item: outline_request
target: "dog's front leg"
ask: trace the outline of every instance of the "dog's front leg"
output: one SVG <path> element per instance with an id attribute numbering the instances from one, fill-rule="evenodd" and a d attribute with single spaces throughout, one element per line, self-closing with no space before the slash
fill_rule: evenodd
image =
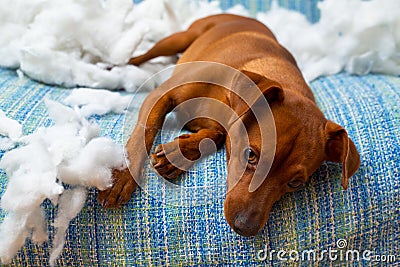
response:
<path id="1" fill-rule="evenodd" d="M 215 150 L 220 148 L 223 144 L 225 140 L 225 135 L 221 130 L 211 129 L 201 129 L 197 133 L 185 134 L 178 137 L 173 141 L 168 143 L 159 145 L 155 150 L 155 153 L 151 155 L 151 162 L 156 171 L 162 176 L 167 179 L 173 179 L 187 170 L 200 158 L 215 152 Z"/>
<path id="2" fill-rule="evenodd" d="M 126 147 L 129 163 L 129 170 L 128 168 L 121 171 L 117 170 L 114 170 L 113 175 L 114 182 L 112 187 L 104 191 L 100 191 L 97 198 L 99 203 L 105 208 L 117 207 L 128 202 L 134 189 L 137 187 L 137 181 L 142 178 L 143 167 L 156 135 L 161 128 L 166 115 L 173 107 L 173 102 L 170 98 L 168 93 L 163 94 L 160 87 L 148 95 L 140 110 L 138 121 L 126 145 Z"/>

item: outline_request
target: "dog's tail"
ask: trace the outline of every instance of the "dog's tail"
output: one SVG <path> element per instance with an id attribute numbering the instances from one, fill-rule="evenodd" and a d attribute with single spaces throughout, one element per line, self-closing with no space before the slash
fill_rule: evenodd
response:
<path id="1" fill-rule="evenodd" d="M 137 66 L 147 61 L 160 56 L 171 56 L 176 55 L 183 52 L 200 36 L 212 28 L 217 24 L 239 18 L 235 15 L 225 14 L 223 15 L 215 15 L 204 18 L 196 21 L 185 31 L 175 33 L 161 40 L 154 45 L 149 51 L 142 55 L 134 57 L 129 60 L 128 64 L 135 65 Z"/>

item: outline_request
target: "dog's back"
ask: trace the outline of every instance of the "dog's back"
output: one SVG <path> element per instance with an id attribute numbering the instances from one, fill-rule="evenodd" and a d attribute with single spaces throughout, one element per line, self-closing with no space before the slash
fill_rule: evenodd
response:
<path id="1" fill-rule="evenodd" d="M 118 206 L 127 202 L 136 184 L 132 177 L 139 181 L 144 165 L 157 133 L 161 128 L 167 113 L 174 111 L 183 116 L 185 127 L 193 133 L 183 135 L 171 142 L 159 145 L 151 156 L 151 162 L 159 174 L 168 179 L 173 179 L 189 167 L 200 157 L 212 153 L 225 142 L 226 146 L 228 167 L 227 184 L 227 194 L 224 206 L 224 211 L 228 224 L 238 233 L 245 236 L 252 236 L 259 232 L 267 221 L 272 207 L 285 193 L 294 191 L 302 186 L 321 164 L 325 160 L 342 163 L 342 185 L 346 190 L 349 178 L 360 166 L 359 153 L 343 127 L 326 119 L 313 100 L 313 96 L 293 58 L 287 50 L 280 45 L 267 27 L 253 19 L 227 14 L 208 17 L 195 22 L 188 30 L 174 34 L 160 41 L 146 53 L 130 60 L 130 64 L 138 65 L 155 57 L 173 55 L 184 52 L 178 63 L 201 61 L 218 62 L 232 67 L 240 71 L 254 82 L 263 96 L 256 99 L 268 101 L 273 115 L 273 123 L 272 131 L 264 127 L 272 123 L 259 120 L 253 111 L 259 108 L 258 102 L 247 104 L 242 99 L 252 93 L 247 89 L 256 87 L 240 83 L 235 78 L 239 75 L 227 75 L 226 70 L 220 71 L 204 63 L 178 66 L 170 78 L 149 94 L 143 103 L 138 117 L 138 121 L 126 145 L 132 178 L 128 172 L 117 171 L 113 174 L 115 183 L 112 188 L 99 194 L 99 201 L 106 207 Z M 233 91 L 213 83 L 214 78 L 226 78 L 235 88 L 244 91 Z M 263 177 L 254 192 L 252 183 L 256 170 L 261 171 Z M 203 140 L 212 140 L 215 146 L 200 146 Z M 262 151 L 271 151 L 275 153 L 273 160 Z M 199 100 L 207 98 L 208 105 L 203 102 L 185 102 L 191 100 Z M 207 81 L 195 79 L 199 74 L 207 77 Z M 240 124 L 245 126 L 245 134 L 236 126 Z M 240 115 L 240 119 L 233 124 L 231 119 L 238 118 L 234 114 Z M 276 132 L 275 140 L 270 134 Z M 260 117 L 272 118 L 268 114 Z M 269 170 L 263 169 L 271 163 Z M 269 146 L 275 146 L 275 150 Z"/>
<path id="2" fill-rule="evenodd" d="M 188 32 L 192 32 L 196 37 L 178 62 L 179 63 L 198 61 L 202 60 L 215 61 L 222 63 L 228 64 L 233 67 L 240 68 L 243 63 L 258 58 L 263 57 L 267 54 L 272 56 L 283 53 L 287 60 L 295 64 L 293 57 L 282 47 L 278 43 L 274 35 L 265 25 L 254 19 L 235 15 L 226 14 L 222 15 L 216 15 L 204 18 L 195 22 L 189 27 Z M 246 52 L 237 55 L 237 47 Z"/>
<path id="3" fill-rule="evenodd" d="M 270 79 L 279 82 L 283 88 L 292 90 L 300 93 L 314 101 L 313 95 L 305 81 L 293 57 L 284 47 L 280 45 L 271 31 L 263 24 L 255 19 L 239 16 L 226 14 L 211 16 L 195 22 L 188 30 L 189 33 L 193 28 L 197 36 L 181 57 L 177 64 L 188 62 L 199 61 L 211 61 L 225 64 L 241 71 L 250 70 Z"/>
<path id="4" fill-rule="evenodd" d="M 129 64 L 139 65 L 153 58 L 160 56 L 164 56 L 175 55 L 179 53 L 183 53 L 177 64 L 198 61 L 208 61 L 221 63 L 232 67 L 241 71 L 250 71 L 280 83 L 285 90 L 291 90 L 301 94 L 314 101 L 313 95 L 305 81 L 293 57 L 284 47 L 280 45 L 271 31 L 262 23 L 254 19 L 235 15 L 225 14 L 220 14 L 204 18 L 196 21 L 185 31 L 176 33 L 160 41 L 151 49 L 143 55 L 130 59 Z"/>

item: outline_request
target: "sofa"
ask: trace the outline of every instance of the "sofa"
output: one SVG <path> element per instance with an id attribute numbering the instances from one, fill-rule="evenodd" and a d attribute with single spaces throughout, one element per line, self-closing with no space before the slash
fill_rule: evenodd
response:
<path id="1" fill-rule="evenodd" d="M 360 153 L 361 163 L 359 170 L 349 179 L 349 188 L 344 191 L 340 184 L 341 170 L 340 164 L 325 162 L 310 178 L 306 186 L 295 192 L 286 195 L 274 205 L 267 225 L 254 237 L 243 237 L 231 230 L 224 217 L 223 205 L 226 187 L 226 157 L 224 148 L 214 154 L 203 159 L 175 182 L 180 185 L 194 188 L 203 186 L 207 189 L 201 192 L 193 190 L 193 195 L 178 197 L 172 202 L 159 202 L 165 193 L 164 188 L 137 188 L 128 204 L 118 209 L 104 209 L 96 202 L 97 190 L 92 188 L 82 210 L 69 226 L 63 251 L 55 266 L 391 266 L 400 266 L 400 111 L 400 77 L 380 74 L 353 75 L 343 72 L 337 74 L 321 77 L 309 83 L 318 105 L 327 118 L 336 122 L 345 128 Z M 26 77 L 19 77 L 15 70 L 0 67 L 0 108 L 9 117 L 18 121 L 23 127 L 24 134 L 32 133 L 40 127 L 51 125 L 44 103 L 45 97 L 59 101 L 69 95 L 69 89 L 44 84 Z M 28 240 L 8 266 L 47 266 L 51 242 L 38 245 Z M 110 113 L 92 118 L 101 126 L 101 134 L 112 138 L 116 143 L 124 144 L 127 136 L 123 131 L 125 114 Z M 312 23 L 319 20 L 317 1 L 279 1 L 280 5 L 303 12 Z M 225 9 L 240 2 L 253 13 L 268 9 L 271 4 L 268 0 L 257 1 L 245 0 L 239 1 L 223 0 L 220 5 Z M 53 223 L 57 209 L 47 200 L 44 204 L 50 236 L 54 238 L 55 230 Z M 0 197 L 5 191 L 8 179 L 5 171 L 0 169 Z M 156 174 L 147 163 L 144 174 L 147 179 L 155 179 Z M 133 113 L 137 113 L 145 94 L 138 95 Z M 170 136 L 159 136 L 156 143 L 160 143 L 177 134 L 172 132 Z M 0 209 L 0 224 L 7 212 Z M 0 147 L 0 159 L 7 149 Z"/>

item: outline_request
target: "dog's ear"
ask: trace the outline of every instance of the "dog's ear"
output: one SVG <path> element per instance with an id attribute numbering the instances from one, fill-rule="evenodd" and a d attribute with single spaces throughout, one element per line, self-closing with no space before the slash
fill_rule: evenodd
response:
<path id="1" fill-rule="evenodd" d="M 282 88 L 280 84 L 261 75 L 253 72 L 247 71 L 242 71 L 254 84 L 249 84 L 248 78 L 244 79 L 242 74 L 234 79 L 233 86 L 235 89 L 232 90 L 229 95 L 229 102 L 231 107 L 236 111 L 239 116 L 245 113 L 249 110 L 251 105 L 255 104 L 259 98 L 262 94 L 268 102 L 270 104 L 274 102 L 279 102 L 283 101 L 284 97 L 284 93 Z M 243 95 L 251 99 L 251 103 L 245 103 L 242 98 Z M 258 86 L 258 90 L 251 90 L 254 85 Z"/>
<path id="2" fill-rule="evenodd" d="M 326 159 L 333 162 L 338 162 L 342 163 L 342 185 L 344 189 L 348 189 L 348 179 L 356 172 L 360 165 L 360 157 L 358 152 L 354 144 L 348 135 L 345 129 L 339 125 L 331 121 L 327 121 L 325 126 L 326 144 L 325 151 L 326 155 Z"/>
<path id="3" fill-rule="evenodd" d="M 242 71 L 245 75 L 249 77 L 258 87 L 260 89 L 262 93 L 269 103 L 275 102 L 279 102 L 283 101 L 284 97 L 283 89 L 282 89 L 281 85 L 277 82 L 269 79 L 256 73 L 248 71 Z"/>

